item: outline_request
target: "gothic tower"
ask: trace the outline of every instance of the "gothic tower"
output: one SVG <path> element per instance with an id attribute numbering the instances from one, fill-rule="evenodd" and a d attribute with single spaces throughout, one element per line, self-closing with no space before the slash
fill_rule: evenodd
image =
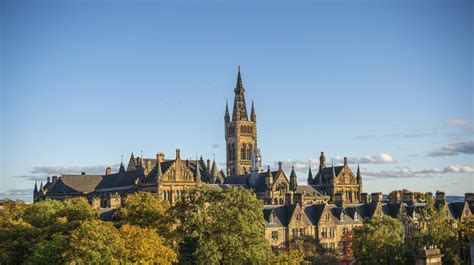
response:
<path id="1" fill-rule="evenodd" d="M 235 93 L 232 118 L 230 116 L 228 104 L 226 104 L 225 121 L 225 127 L 226 153 L 227 175 L 237 175 L 251 172 L 251 163 L 254 152 L 254 145 L 256 141 L 256 112 L 253 103 L 250 118 L 250 120 L 247 112 L 247 108 L 245 98 L 245 90 L 243 85 L 239 66 L 236 87 L 234 91 Z"/>

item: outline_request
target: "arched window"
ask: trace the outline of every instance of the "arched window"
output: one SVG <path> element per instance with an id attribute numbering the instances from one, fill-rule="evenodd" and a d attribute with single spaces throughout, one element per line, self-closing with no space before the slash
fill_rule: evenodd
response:
<path id="1" fill-rule="evenodd" d="M 246 148 L 244 143 L 241 148 L 241 158 L 242 160 L 246 160 Z"/>

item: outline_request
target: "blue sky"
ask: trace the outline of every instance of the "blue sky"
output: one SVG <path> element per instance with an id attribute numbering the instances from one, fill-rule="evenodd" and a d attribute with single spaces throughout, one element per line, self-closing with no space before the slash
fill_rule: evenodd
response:
<path id="1" fill-rule="evenodd" d="M 308 161 L 316 168 L 320 151 L 325 151 L 328 160 L 338 164 L 343 156 L 348 156 L 352 162 L 360 162 L 365 181 L 365 191 L 372 192 L 407 188 L 418 191 L 443 190 L 452 195 L 474 192 L 473 65 L 473 2 L 456 0 L 308 1 L 49 1 L 2 0 L 1 5 L 1 195 L 6 196 L 33 188 L 33 179 L 59 172 L 102 172 L 105 166 L 118 164 L 122 154 L 127 162 L 131 152 L 153 158 L 160 151 L 173 158 L 176 146 L 182 149 L 182 156 L 192 158 L 199 155 L 225 162 L 223 119 L 226 98 L 232 103 L 237 67 L 241 65 L 248 103 L 254 98 L 257 111 L 259 138 L 265 163 L 273 166 L 281 159 L 287 168 L 295 164 L 302 184 L 306 178 Z"/>

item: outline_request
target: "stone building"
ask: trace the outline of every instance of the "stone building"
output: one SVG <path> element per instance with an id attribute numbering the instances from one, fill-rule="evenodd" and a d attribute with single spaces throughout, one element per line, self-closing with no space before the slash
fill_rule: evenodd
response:
<path id="1" fill-rule="evenodd" d="M 352 203 L 358 203 L 361 199 L 362 187 L 362 178 L 359 165 L 355 176 L 349 166 L 347 157 L 344 158 L 344 164 L 341 166 L 334 166 L 334 164 L 329 167 L 326 164 L 326 159 L 323 151 L 321 153 L 319 170 L 316 176 L 313 178 L 310 171 L 308 179 L 308 185 L 315 185 L 323 194 L 331 197 L 331 201 L 334 202 L 334 195 L 337 193 L 341 193 L 345 202 Z"/>

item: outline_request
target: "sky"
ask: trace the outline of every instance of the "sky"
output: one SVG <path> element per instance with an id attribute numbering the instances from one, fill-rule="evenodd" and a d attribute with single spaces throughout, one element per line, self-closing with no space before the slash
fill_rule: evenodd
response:
<path id="1" fill-rule="evenodd" d="M 404 188 L 421 192 L 441 190 L 452 196 L 474 191 L 473 66 L 473 1 L 458 0 L 276 1 L 148 1 L 72 0 L 68 1 L 18 0 L 1 0 L 0 74 L 1 102 L 0 197 L 31 196 L 35 180 L 43 180 L 50 175 L 62 173 L 103 173 L 106 166 L 117 167 L 123 154 L 126 163 L 131 153 L 153 158 L 158 151 L 173 159 L 176 148 L 180 148 L 182 157 L 194 159 L 197 155 L 212 159 L 213 155 L 223 168 L 225 160 L 224 115 L 226 99 L 232 104 L 238 64 L 240 65 L 248 104 L 254 99 L 257 114 L 259 138 L 264 164 L 274 167 L 282 160 L 288 175 L 292 165 L 296 167 L 300 184 L 305 184 L 309 165 L 316 171 L 321 150 L 325 152 L 328 163 L 341 164 L 344 156 L 348 157 L 354 172 L 359 162 L 364 180 L 364 192 L 387 192 Z"/>

